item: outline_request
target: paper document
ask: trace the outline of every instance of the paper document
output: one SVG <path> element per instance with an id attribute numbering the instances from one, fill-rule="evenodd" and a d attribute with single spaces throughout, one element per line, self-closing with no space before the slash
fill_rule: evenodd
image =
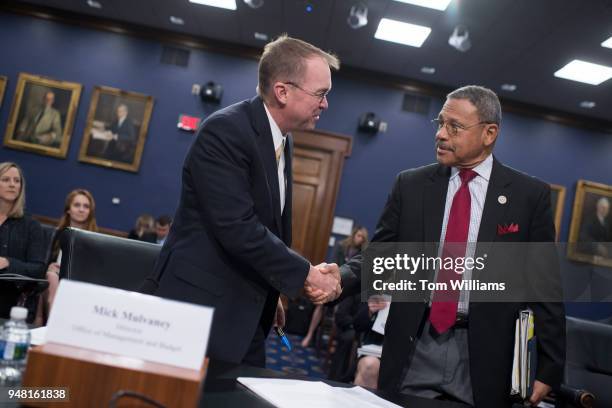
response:
<path id="1" fill-rule="evenodd" d="M 535 379 L 535 372 L 537 361 L 536 340 L 534 326 L 534 317 L 531 309 L 521 310 L 516 321 L 514 353 L 511 382 L 511 395 L 518 396 L 524 400 L 531 394 L 533 383 Z"/>
<path id="2" fill-rule="evenodd" d="M 314 407 L 321 408 L 353 407 L 366 408 L 399 408 L 399 406 L 391 403 L 364 389 L 333 387 L 319 381 L 308 381 L 285 379 L 239 377 L 237 381 L 253 392 L 278 408 L 310 408 Z"/>
<path id="3" fill-rule="evenodd" d="M 374 331 L 383 335 L 385 334 L 385 327 L 390 307 L 391 301 L 391 296 L 385 295 L 381 295 L 387 303 L 387 305 L 383 310 L 378 311 L 376 319 L 372 327 L 372 331 Z"/>
<path id="4" fill-rule="evenodd" d="M 44 344 L 46 343 L 46 330 L 47 330 L 46 326 L 42 326 L 44 327 L 40 327 L 33 329 L 30 330 L 31 338 L 31 344 L 32 346 Z"/>
<path id="5" fill-rule="evenodd" d="M 361 347 L 360 346 L 357 350 L 358 357 L 365 356 L 372 356 L 380 358 L 382 354 L 382 345 L 368 344 Z"/>

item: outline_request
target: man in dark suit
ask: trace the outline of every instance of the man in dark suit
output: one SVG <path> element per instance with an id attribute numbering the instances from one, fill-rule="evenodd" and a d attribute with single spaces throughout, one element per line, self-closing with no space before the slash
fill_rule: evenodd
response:
<path id="1" fill-rule="evenodd" d="M 501 120 L 501 109 L 498 98 L 491 90 L 477 86 L 467 86 L 450 93 L 434 124 L 436 128 L 435 146 L 438 163 L 400 172 L 378 223 L 372 242 L 439 242 L 443 249 L 446 243 L 463 244 L 462 254 L 466 254 L 467 243 L 542 242 L 553 242 L 555 237 L 548 185 L 499 163 L 492 155 Z M 379 381 L 379 389 L 433 398 L 459 401 L 478 407 L 509 407 L 515 321 L 521 308 L 528 305 L 534 312 L 539 355 L 534 390 L 529 400 L 535 405 L 555 386 L 559 385 L 563 371 L 565 348 L 564 310 L 562 303 L 486 303 L 470 302 L 470 290 L 456 293 L 453 301 L 438 302 L 437 293 L 430 293 L 418 302 L 392 302 L 386 326 Z M 362 257 L 357 256 L 341 269 L 344 290 L 346 295 L 360 278 Z M 436 274 L 436 282 L 442 282 L 446 271 L 441 268 Z"/>
<path id="2" fill-rule="evenodd" d="M 111 160 L 119 161 L 129 163 L 133 161 L 137 142 L 137 136 L 135 127 L 131 117 L 128 116 L 129 112 L 127 105 L 123 103 L 118 105 L 116 113 L 117 117 L 112 123 L 109 129 L 113 138 L 108 146 L 107 157 Z"/>
<path id="3" fill-rule="evenodd" d="M 580 234 L 580 246 L 582 250 L 591 254 L 608 258 L 612 256 L 609 242 L 612 241 L 612 225 L 608 216 L 610 209 L 610 200 L 606 197 L 600 197 L 596 203 L 595 213 L 589 218 Z"/>
<path id="4" fill-rule="evenodd" d="M 340 67 L 337 58 L 303 41 L 282 36 L 266 46 L 259 62 L 258 96 L 223 109 L 210 116 L 203 124 L 186 158 L 182 175 L 182 192 L 175 218 L 152 275 L 145 284 L 143 291 L 167 298 L 210 306 L 215 308 L 208 354 L 211 358 L 260 366 L 265 366 L 264 341 L 275 319 L 281 326 L 284 319 L 279 299 L 279 292 L 295 298 L 305 286 L 312 300 L 318 303 L 336 298 L 340 292 L 338 266 L 315 268 L 303 257 L 291 250 L 292 154 L 293 145 L 290 130 L 313 129 L 321 113 L 328 107 L 326 96 L 331 88 L 331 69 Z"/>

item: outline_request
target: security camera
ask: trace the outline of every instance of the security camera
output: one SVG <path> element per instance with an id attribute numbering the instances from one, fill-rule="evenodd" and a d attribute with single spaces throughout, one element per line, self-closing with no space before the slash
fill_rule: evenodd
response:
<path id="1" fill-rule="evenodd" d="M 358 29 L 367 25 L 368 22 L 367 17 L 368 10 L 367 6 L 363 3 L 358 3 L 351 7 L 348 18 L 347 17 L 347 22 L 350 27 L 354 29 Z"/>
<path id="2" fill-rule="evenodd" d="M 456 26 L 448 41 L 449 45 L 462 52 L 468 51 L 471 47 L 471 42 L 469 37 L 469 33 L 466 26 Z"/>

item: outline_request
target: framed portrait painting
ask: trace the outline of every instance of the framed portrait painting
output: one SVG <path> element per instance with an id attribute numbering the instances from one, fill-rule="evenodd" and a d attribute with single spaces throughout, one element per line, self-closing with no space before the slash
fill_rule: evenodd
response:
<path id="1" fill-rule="evenodd" d="M 5 76 L 0 76 L 0 107 L 2 106 L 3 98 L 5 92 L 7 81 L 7 77 Z"/>
<path id="2" fill-rule="evenodd" d="M 87 118 L 84 137 L 81 145 L 79 157 L 80 161 L 128 171 L 137 172 L 139 168 L 144 147 L 153 106 L 153 97 L 141 94 L 103 86 L 95 86 Z"/>
<path id="3" fill-rule="evenodd" d="M 82 87 L 81 84 L 53 79 L 36 75 L 21 73 L 19 76 L 4 139 L 4 145 L 11 148 L 62 158 L 66 158 Z"/>
<path id="4" fill-rule="evenodd" d="M 558 241 L 559 237 L 562 217 L 565 199 L 566 189 L 564 186 L 554 184 L 550 184 L 551 190 L 551 205 L 553 212 L 553 216 L 556 234 L 556 240 Z"/>
<path id="5" fill-rule="evenodd" d="M 580 180 L 577 185 L 572 215 L 568 245 L 568 258 L 573 260 L 590 263 L 595 265 L 612 267 L 612 215 L 610 209 L 612 201 L 612 186 L 588 181 Z"/>

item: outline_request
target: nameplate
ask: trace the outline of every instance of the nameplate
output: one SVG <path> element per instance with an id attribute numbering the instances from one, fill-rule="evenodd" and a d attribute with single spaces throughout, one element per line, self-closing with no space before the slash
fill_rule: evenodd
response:
<path id="1" fill-rule="evenodd" d="M 204 361 L 213 315 L 213 308 L 185 303 L 118 289 L 64 279 L 60 282 L 47 327 L 46 342 L 57 343 L 95 350 L 189 369 L 200 370 Z"/>

